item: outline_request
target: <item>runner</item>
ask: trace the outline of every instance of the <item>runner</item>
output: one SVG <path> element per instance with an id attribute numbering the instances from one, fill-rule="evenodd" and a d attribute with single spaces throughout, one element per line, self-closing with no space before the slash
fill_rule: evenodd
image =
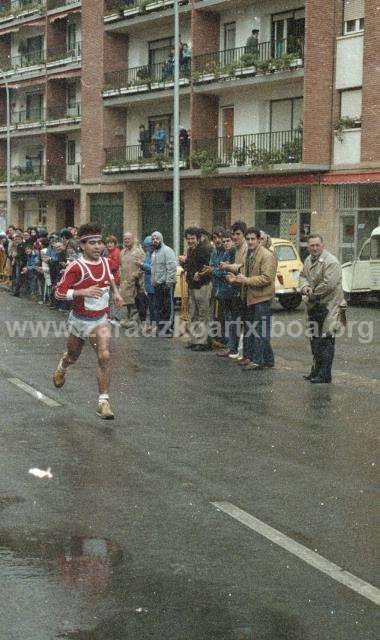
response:
<path id="1" fill-rule="evenodd" d="M 58 389 L 64 385 L 68 367 L 76 362 L 80 355 L 86 338 L 88 338 L 98 357 L 98 366 L 97 375 L 99 390 L 99 398 L 97 414 L 100 418 L 107 420 L 113 419 L 114 415 L 109 402 L 109 390 L 111 367 L 109 350 L 110 332 L 108 321 L 109 301 L 109 289 L 112 288 L 115 306 L 121 306 L 123 302 L 111 273 L 107 259 L 100 256 L 102 248 L 102 230 L 99 225 L 90 223 L 81 226 L 77 233 L 82 256 L 67 267 L 57 287 L 55 295 L 58 300 L 72 300 L 73 307 L 68 320 L 70 333 L 67 344 L 67 350 L 58 365 L 53 377 L 54 384 Z"/>

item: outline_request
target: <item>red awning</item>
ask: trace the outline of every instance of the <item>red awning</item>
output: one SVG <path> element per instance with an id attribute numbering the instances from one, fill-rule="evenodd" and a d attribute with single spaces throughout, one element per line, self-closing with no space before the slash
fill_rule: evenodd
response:
<path id="1" fill-rule="evenodd" d="M 328 173 L 324 174 L 321 178 L 321 183 L 326 185 L 343 184 L 368 183 L 376 183 L 380 182 L 380 173 L 378 170 L 377 172 L 347 173 Z"/>
<path id="2" fill-rule="evenodd" d="M 320 180 L 319 174 L 314 174 L 306 173 L 304 174 L 272 175 L 257 175 L 243 178 L 240 183 L 241 186 L 266 186 L 287 185 L 310 184 L 319 184 Z"/>
<path id="3" fill-rule="evenodd" d="M 47 80 L 55 80 L 68 79 L 73 78 L 80 77 L 81 72 L 78 68 L 78 70 L 73 70 L 66 73 L 57 74 L 53 75 L 49 75 L 47 76 Z"/>
<path id="4" fill-rule="evenodd" d="M 50 23 L 53 23 L 59 20 L 66 18 L 68 15 L 68 13 L 66 11 L 65 13 L 56 15 L 51 18 L 50 19 Z"/>

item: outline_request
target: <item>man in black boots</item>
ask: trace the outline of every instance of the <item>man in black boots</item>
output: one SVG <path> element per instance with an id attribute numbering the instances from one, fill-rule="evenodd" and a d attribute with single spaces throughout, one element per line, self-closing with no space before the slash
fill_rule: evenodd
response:
<path id="1" fill-rule="evenodd" d="M 335 352 L 335 334 L 341 322 L 345 321 L 344 314 L 345 304 L 342 286 L 342 272 L 340 264 L 335 256 L 325 250 L 323 239 L 320 235 L 311 235 L 308 240 L 309 255 L 306 260 L 301 275 L 301 293 L 306 304 L 309 323 L 311 347 L 313 358 L 313 364 L 310 374 L 304 378 L 314 384 L 331 382 L 331 370 Z"/>

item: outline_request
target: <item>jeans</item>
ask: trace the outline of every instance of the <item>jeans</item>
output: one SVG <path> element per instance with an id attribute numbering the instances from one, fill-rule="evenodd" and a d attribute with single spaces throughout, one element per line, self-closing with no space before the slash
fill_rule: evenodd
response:
<path id="1" fill-rule="evenodd" d="M 271 304 L 271 300 L 251 305 L 247 305 L 245 328 L 245 342 L 244 355 L 253 362 L 259 365 L 267 365 L 274 366 L 274 356 L 270 341 L 271 333 L 271 319 L 272 315 Z"/>
<path id="2" fill-rule="evenodd" d="M 244 316 L 244 306 L 240 297 L 238 296 L 237 296 L 223 300 L 224 312 L 226 316 L 226 321 L 230 323 L 228 326 L 228 339 L 227 348 L 233 353 L 237 354 L 239 350 L 239 340 L 241 333 L 241 321 Z"/>
<path id="3" fill-rule="evenodd" d="M 37 274 L 34 270 L 29 270 L 26 275 L 27 275 L 27 294 L 29 295 L 38 296 L 39 292 L 38 279 Z"/>
<path id="4" fill-rule="evenodd" d="M 156 297 L 154 293 L 148 293 L 147 295 L 148 301 L 149 315 L 150 323 L 156 323 L 157 321 L 157 312 L 156 301 Z"/>
<path id="5" fill-rule="evenodd" d="M 155 291 L 157 321 L 158 335 L 161 337 L 168 337 L 173 335 L 174 327 L 174 305 L 173 294 L 174 286 L 172 285 L 161 284 L 154 287 Z"/>

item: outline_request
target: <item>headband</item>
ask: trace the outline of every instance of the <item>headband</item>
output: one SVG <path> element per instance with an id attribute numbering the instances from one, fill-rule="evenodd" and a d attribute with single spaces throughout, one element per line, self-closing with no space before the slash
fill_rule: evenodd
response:
<path id="1" fill-rule="evenodd" d="M 89 240 L 101 240 L 102 238 L 102 236 L 97 234 L 89 234 L 91 235 L 80 236 L 79 239 L 80 242 L 86 242 Z"/>

